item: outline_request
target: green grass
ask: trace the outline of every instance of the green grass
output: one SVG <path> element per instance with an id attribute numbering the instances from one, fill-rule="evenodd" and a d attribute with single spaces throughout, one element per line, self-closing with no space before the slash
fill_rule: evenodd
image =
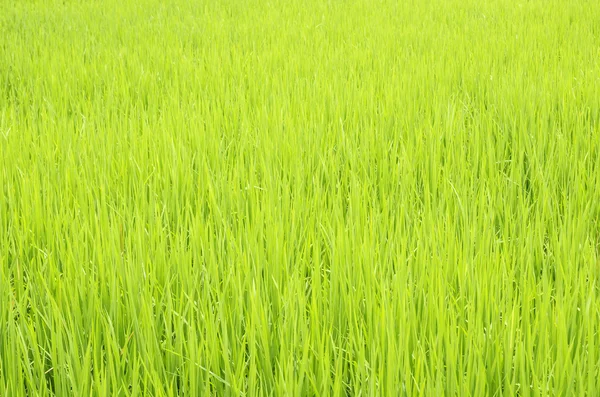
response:
<path id="1" fill-rule="evenodd" d="M 595 0 L 443 0 L 401 1 L 229 0 L 225 1 L 157 0 L 0 0 L 0 396 L 311 396 L 469 396 L 600 395 L 600 4 Z"/>

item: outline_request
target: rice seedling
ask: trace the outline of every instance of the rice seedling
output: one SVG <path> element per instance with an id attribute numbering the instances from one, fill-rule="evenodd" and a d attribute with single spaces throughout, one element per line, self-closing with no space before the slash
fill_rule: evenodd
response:
<path id="1" fill-rule="evenodd" d="M 521 0 L 298 1 L 92 0 L 0 0 L 0 396 L 256 396 L 400 395 L 493 396 L 597 395 L 600 391 L 600 4 L 595 1 Z"/>

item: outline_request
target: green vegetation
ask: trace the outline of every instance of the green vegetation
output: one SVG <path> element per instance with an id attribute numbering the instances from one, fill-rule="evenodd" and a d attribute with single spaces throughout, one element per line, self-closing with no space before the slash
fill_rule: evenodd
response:
<path id="1" fill-rule="evenodd" d="M 277 1 L 105 0 L 0 0 L 0 396 L 239 396 L 379 395 L 476 396 L 599 395 L 600 389 L 600 4 L 595 0 L 439 0 Z"/>

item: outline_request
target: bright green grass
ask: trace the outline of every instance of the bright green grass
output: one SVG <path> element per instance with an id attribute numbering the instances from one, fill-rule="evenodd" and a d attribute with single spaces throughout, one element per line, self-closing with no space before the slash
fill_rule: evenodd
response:
<path id="1" fill-rule="evenodd" d="M 164 1 L 152 0 L 62 1 L 0 0 L 0 396 L 136 396 L 474 395 L 599 395 L 600 387 L 600 4 L 595 0 L 506 0 L 340 1 L 290 0 Z"/>

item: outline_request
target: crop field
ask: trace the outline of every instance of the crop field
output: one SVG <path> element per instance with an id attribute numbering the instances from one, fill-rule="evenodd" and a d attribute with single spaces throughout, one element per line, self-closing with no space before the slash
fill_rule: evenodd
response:
<path id="1" fill-rule="evenodd" d="M 600 3 L 596 0 L 222 0 L 0 0 L 0 397 L 49 396 L 600 396 Z"/>

